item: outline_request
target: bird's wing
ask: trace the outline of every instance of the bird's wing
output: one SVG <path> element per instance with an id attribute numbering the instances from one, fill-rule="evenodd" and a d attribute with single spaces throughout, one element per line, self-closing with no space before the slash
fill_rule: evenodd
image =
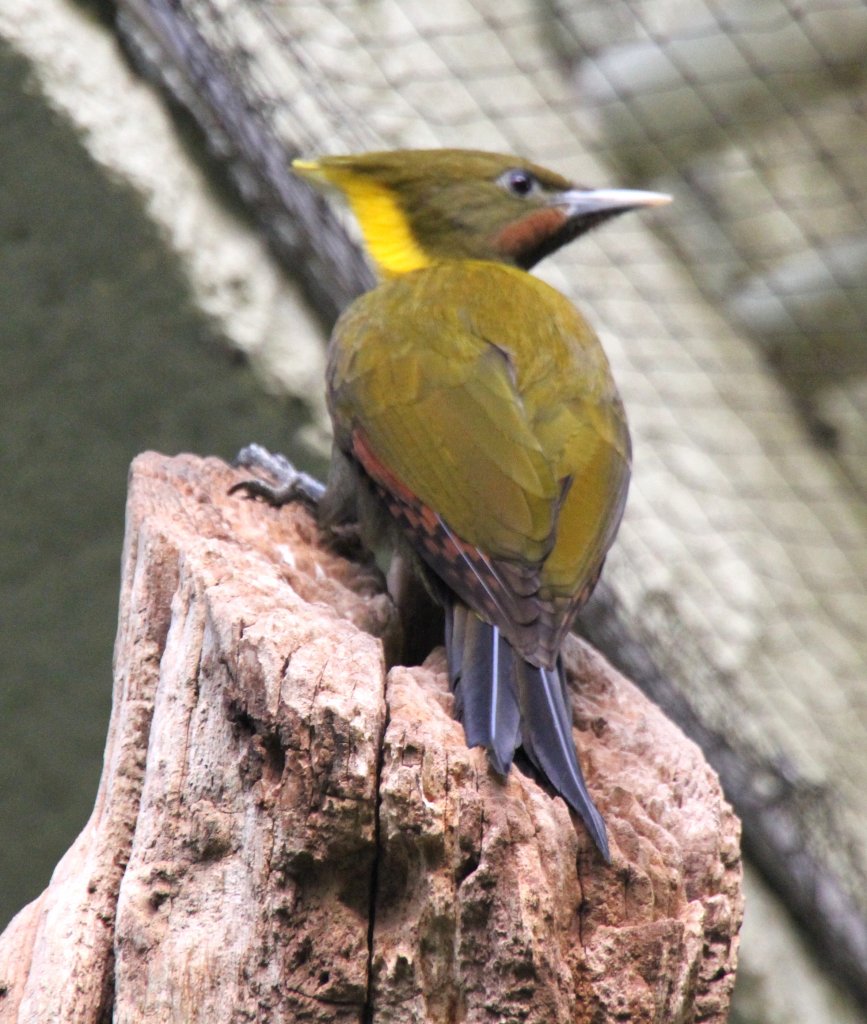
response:
<path id="1" fill-rule="evenodd" d="M 547 315 L 510 317 L 510 295 L 487 296 L 480 313 L 477 281 L 472 292 L 432 307 L 411 294 L 401 294 L 390 307 L 381 287 L 357 303 L 334 331 L 330 363 L 330 399 L 339 444 L 365 468 L 418 554 L 462 599 L 502 630 L 523 654 L 537 660 L 535 636 L 559 632 L 574 589 L 586 581 L 568 578 L 568 558 L 559 558 L 557 584 L 540 596 L 544 564 L 557 543 L 559 513 L 565 499 L 575 505 L 574 478 L 593 457 L 593 446 L 606 447 L 585 407 L 578 365 L 571 365 L 564 352 L 551 349 L 550 367 L 545 365 L 548 336 L 534 343 L 533 326 Z M 586 528 L 585 546 L 593 547 L 595 525 L 588 521 L 568 534 L 577 550 L 581 530 Z"/>
<path id="2" fill-rule="evenodd" d="M 521 406 L 512 391 L 498 351 L 479 352 L 463 378 L 438 382 L 428 359 L 411 357 L 408 372 L 420 372 L 428 383 L 414 401 L 402 401 L 396 388 L 372 405 L 364 401 L 365 413 L 354 420 L 350 450 L 377 486 L 390 511 L 422 559 L 471 606 L 510 634 L 525 628 L 534 632 L 540 612 L 537 599 L 540 565 L 553 544 L 556 510 L 561 491 L 535 438 L 522 420 Z"/>

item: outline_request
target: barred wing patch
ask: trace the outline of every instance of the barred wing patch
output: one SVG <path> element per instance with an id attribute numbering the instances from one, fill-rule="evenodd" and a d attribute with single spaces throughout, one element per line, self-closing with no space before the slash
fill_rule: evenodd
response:
<path id="1" fill-rule="evenodd" d="M 437 512 L 424 503 L 376 457 L 362 431 L 357 427 L 352 436 L 353 454 L 372 481 L 379 495 L 419 556 L 457 595 L 487 621 L 500 628 L 516 649 L 531 662 L 553 665 L 567 620 L 571 620 L 571 601 L 543 600 L 539 593 L 540 564 L 525 564 L 490 557 L 458 536 Z"/>

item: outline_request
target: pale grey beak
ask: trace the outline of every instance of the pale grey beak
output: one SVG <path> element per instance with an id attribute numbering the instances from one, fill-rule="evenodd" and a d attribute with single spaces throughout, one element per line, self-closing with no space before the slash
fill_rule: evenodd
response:
<path id="1" fill-rule="evenodd" d="M 641 190 L 619 189 L 602 189 L 573 189 L 560 193 L 554 200 L 554 205 L 564 207 L 570 218 L 622 212 L 642 207 L 651 207 L 665 205 L 673 200 L 669 194 Z"/>

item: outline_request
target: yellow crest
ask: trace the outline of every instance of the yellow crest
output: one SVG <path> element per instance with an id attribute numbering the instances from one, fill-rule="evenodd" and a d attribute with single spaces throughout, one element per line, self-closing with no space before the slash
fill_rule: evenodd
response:
<path id="1" fill-rule="evenodd" d="M 368 177 L 354 173 L 349 169 L 312 161 L 294 160 L 292 169 L 301 176 L 339 189 L 346 197 L 363 233 L 366 245 L 380 272 L 385 276 L 395 276 L 429 266 L 431 261 L 412 235 L 407 219 L 391 191 Z"/>

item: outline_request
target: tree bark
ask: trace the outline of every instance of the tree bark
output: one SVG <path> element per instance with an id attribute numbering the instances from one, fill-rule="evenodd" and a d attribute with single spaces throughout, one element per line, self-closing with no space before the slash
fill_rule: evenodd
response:
<path id="1" fill-rule="evenodd" d="M 346 559 L 300 506 L 277 510 L 226 494 L 237 473 L 218 460 L 148 454 L 136 459 L 131 474 L 115 672 L 114 704 L 100 789 L 90 821 L 57 868 L 47 890 L 16 917 L 0 940 L 0 1022 L 290 1022 L 483 1022 L 726 1021 L 741 914 L 739 827 L 700 751 L 588 645 L 573 638 L 565 651 L 583 768 L 610 830 L 613 864 L 606 867 L 564 804 L 515 767 L 505 783 L 490 771 L 483 751 L 467 749 L 453 710 L 440 648 L 421 667 L 386 666 L 398 626 L 373 563 Z"/>

